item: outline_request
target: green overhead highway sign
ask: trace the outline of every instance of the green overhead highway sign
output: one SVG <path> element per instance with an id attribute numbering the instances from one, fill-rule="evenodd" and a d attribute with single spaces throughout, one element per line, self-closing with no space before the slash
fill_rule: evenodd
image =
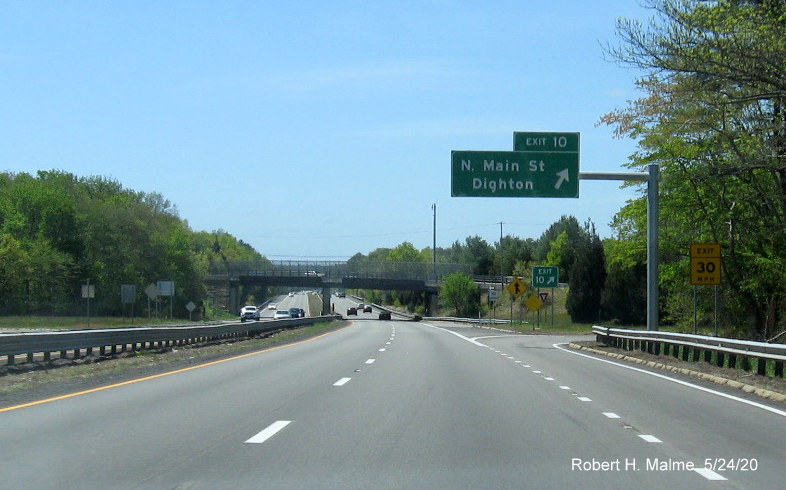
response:
<path id="1" fill-rule="evenodd" d="M 545 151 L 568 152 L 579 153 L 579 149 L 580 133 L 576 132 L 561 133 L 557 132 L 514 132 L 514 151 Z"/>
<path id="2" fill-rule="evenodd" d="M 451 156 L 452 180 L 452 197 L 534 197 L 579 198 L 579 152 L 528 151 L 452 151 Z"/>

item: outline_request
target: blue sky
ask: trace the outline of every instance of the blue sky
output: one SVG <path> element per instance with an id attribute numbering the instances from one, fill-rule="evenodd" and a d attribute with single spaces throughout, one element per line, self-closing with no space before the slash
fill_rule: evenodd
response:
<path id="1" fill-rule="evenodd" d="M 338 259 L 407 241 L 419 248 L 432 246 L 432 203 L 437 203 L 437 246 L 444 247 L 475 234 L 493 243 L 499 238 L 499 221 L 505 234 L 536 238 L 563 214 L 593 220 L 603 238 L 612 235 L 607 223 L 635 192 L 614 182 L 582 181 L 579 199 L 451 198 L 450 150 L 512 150 L 513 131 L 581 132 L 581 171 L 618 171 L 636 149 L 634 141 L 613 139 L 611 127 L 595 126 L 600 117 L 637 97 L 633 82 L 638 73 L 604 60 L 602 44 L 618 44 L 614 32 L 617 17 L 646 19 L 650 13 L 635 1 L 353 1 L 19 1 L 0 2 L 0 169 L 13 172 L 59 169 L 81 176 L 106 175 L 137 191 L 158 192 L 175 204 L 193 230 L 226 230 L 269 257 Z"/>

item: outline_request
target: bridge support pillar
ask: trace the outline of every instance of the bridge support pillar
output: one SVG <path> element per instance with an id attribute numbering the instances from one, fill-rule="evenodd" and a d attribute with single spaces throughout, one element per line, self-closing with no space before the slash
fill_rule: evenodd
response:
<path id="1" fill-rule="evenodd" d="M 331 290 L 329 286 L 322 286 L 322 300 L 323 306 L 322 311 L 322 315 L 328 315 L 332 314 L 331 307 Z"/>
<path id="2" fill-rule="evenodd" d="M 427 291 L 423 294 L 425 294 L 425 300 L 426 316 L 434 316 L 437 314 L 438 306 L 438 293 L 437 293 Z"/>
<path id="3" fill-rule="evenodd" d="M 235 282 L 230 282 L 229 289 L 229 295 L 228 308 L 230 314 L 238 314 L 240 309 L 239 300 L 240 302 L 240 284 Z"/>

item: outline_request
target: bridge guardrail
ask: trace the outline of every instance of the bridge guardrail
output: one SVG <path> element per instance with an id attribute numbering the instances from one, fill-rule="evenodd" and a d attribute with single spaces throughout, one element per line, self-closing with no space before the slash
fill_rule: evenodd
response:
<path id="1" fill-rule="evenodd" d="M 711 363 L 713 352 L 715 356 L 715 364 L 722 367 L 728 357 L 728 366 L 736 366 L 738 357 L 756 360 L 756 372 L 761 375 L 768 375 L 767 364 L 772 363 L 775 377 L 783 377 L 783 368 L 786 361 L 786 345 L 696 335 L 670 332 L 631 330 L 597 326 L 593 326 L 592 330 L 598 342 L 627 350 L 638 350 L 656 355 L 671 355 L 686 361 L 702 360 Z"/>
<path id="2" fill-rule="evenodd" d="M 246 337 L 283 328 L 293 328 L 341 317 L 330 315 L 325 316 L 257 322 L 229 323 L 214 325 L 162 327 L 140 327 L 120 329 L 104 329 L 50 332 L 39 332 L 8 334 L 0 334 L 0 357 L 6 356 L 8 365 L 15 364 L 17 355 L 26 355 L 28 362 L 33 362 L 35 354 L 43 353 L 43 361 L 50 361 L 52 353 L 59 352 L 61 358 L 67 358 L 70 350 L 73 359 L 78 359 L 86 355 L 91 355 L 93 350 L 97 348 L 103 356 L 108 348 L 114 355 L 117 351 L 136 350 L 177 345 L 183 345 L 235 337 Z"/>

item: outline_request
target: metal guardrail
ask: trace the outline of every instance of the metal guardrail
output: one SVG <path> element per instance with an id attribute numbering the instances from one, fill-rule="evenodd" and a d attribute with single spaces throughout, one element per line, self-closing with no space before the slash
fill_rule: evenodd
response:
<path id="1" fill-rule="evenodd" d="M 0 357 L 6 356 L 8 365 L 15 364 L 17 355 L 25 355 L 28 362 L 33 362 L 35 354 L 43 354 L 43 361 L 50 361 L 53 353 L 59 353 L 59 358 L 69 358 L 68 353 L 71 352 L 71 359 L 78 359 L 84 356 L 92 355 L 94 349 L 99 349 L 101 355 L 105 355 L 108 350 L 112 353 L 164 347 L 176 345 L 184 345 L 237 337 L 248 337 L 275 330 L 293 328 L 328 320 L 341 319 L 336 316 L 321 316 L 260 322 L 243 322 L 214 325 L 162 327 L 143 327 L 119 329 L 105 329 L 7 334 L 0 334 Z"/>
<path id="2" fill-rule="evenodd" d="M 671 355 L 686 361 L 703 361 L 711 363 L 714 354 L 716 366 L 724 366 L 727 360 L 730 367 L 736 367 L 738 359 L 756 360 L 756 372 L 761 375 L 768 375 L 767 363 L 772 364 L 775 377 L 783 377 L 786 358 L 786 345 L 757 342 L 670 332 L 651 331 L 620 329 L 593 325 L 592 330 L 596 337 L 597 341 L 611 346 L 628 350 L 638 350 L 656 355 Z"/>

